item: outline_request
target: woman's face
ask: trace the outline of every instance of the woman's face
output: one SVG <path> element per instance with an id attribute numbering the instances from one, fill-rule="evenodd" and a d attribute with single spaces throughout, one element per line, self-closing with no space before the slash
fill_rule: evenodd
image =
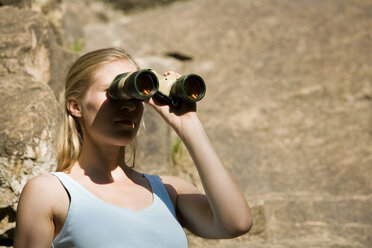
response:
<path id="1" fill-rule="evenodd" d="M 93 77 L 90 85 L 81 103 L 81 124 L 83 131 L 83 139 L 87 138 L 99 144 L 102 144 L 118 146 L 124 146 L 131 142 L 137 133 L 143 112 L 143 102 L 132 103 L 125 101 L 115 101 L 108 98 L 106 93 L 108 88 L 115 77 L 119 74 L 137 70 L 135 66 L 130 62 L 126 60 L 117 60 L 102 67 Z"/>

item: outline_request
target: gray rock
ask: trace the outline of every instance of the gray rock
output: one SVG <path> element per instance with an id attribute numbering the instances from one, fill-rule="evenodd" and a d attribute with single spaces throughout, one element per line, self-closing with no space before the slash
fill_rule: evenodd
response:
<path id="1" fill-rule="evenodd" d="M 11 5 L 11 6 L 24 7 L 30 7 L 31 2 L 29 1 L 31 0 L 0 0 L 0 6 Z"/>
<path id="2" fill-rule="evenodd" d="M 78 54 L 71 51 L 51 41 L 50 58 L 50 69 L 51 77 L 48 83 L 53 91 L 55 96 L 61 104 L 64 100 L 64 87 L 67 74 L 69 69 L 73 63 L 79 56 Z"/>
<path id="3" fill-rule="evenodd" d="M 50 26 L 54 33 L 59 44 L 62 44 L 63 36 L 63 11 L 61 7 L 61 0 L 42 0 L 44 1 L 36 0 L 0 0 L 0 6 L 13 6 L 34 11 L 38 12 L 41 14 L 43 14 L 48 21 Z M 3 19 L 6 20 L 8 19 Z"/>
<path id="4" fill-rule="evenodd" d="M 19 72 L 26 72 L 32 76 L 37 81 L 47 84 L 51 78 L 50 71 L 50 45 L 49 41 L 52 34 L 51 34 L 48 23 L 44 17 L 36 12 L 28 10 L 5 6 L 0 8 L 0 14 L 2 17 L 0 20 L 0 66 L 0 74 L 15 74 Z"/>
<path id="5" fill-rule="evenodd" d="M 152 8 L 156 7 L 156 6 L 169 4 L 174 2 L 178 0 L 103 0 L 105 1 L 113 4 L 115 7 L 120 9 L 126 12 L 135 11 Z"/>
<path id="6" fill-rule="evenodd" d="M 0 74 L 15 74 L 24 71 L 31 75 L 38 81 L 50 85 L 58 100 L 62 96 L 65 78 L 69 68 L 78 55 L 58 45 L 48 22 L 46 18 L 40 13 L 26 9 L 21 9 L 7 6 L 0 8 L 0 14 L 2 17 L 0 21 Z"/>
<path id="7" fill-rule="evenodd" d="M 2 76 L 0 87 L 0 104 L 1 108 L 0 123 L 0 186 L 0 213 L 1 219 L 0 234 L 8 232 L 14 227 L 14 215 L 19 197 L 23 187 L 27 180 L 36 175 L 42 174 L 50 170 L 56 165 L 55 148 L 55 143 L 57 127 L 57 122 L 58 104 L 51 89 L 47 85 L 36 81 L 28 74 L 10 74 Z"/>
<path id="8" fill-rule="evenodd" d="M 14 234 L 15 212 L 20 193 L 27 180 L 34 176 L 50 171 L 56 165 L 55 146 L 58 119 L 60 111 L 56 98 L 48 84 L 52 85 L 56 91 L 62 89 L 58 82 L 62 85 L 61 76 L 56 73 L 56 63 L 59 59 L 59 70 L 63 72 L 65 63 L 58 54 L 57 46 L 52 32 L 45 17 L 41 14 L 31 10 L 8 6 L 0 8 L 0 58 L 0 74 L 1 78 L 0 91 L 0 186 L 0 245 L 10 245 Z"/>

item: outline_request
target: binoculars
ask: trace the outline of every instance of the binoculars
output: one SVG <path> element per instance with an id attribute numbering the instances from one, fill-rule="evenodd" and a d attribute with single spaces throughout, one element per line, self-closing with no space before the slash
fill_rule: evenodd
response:
<path id="1" fill-rule="evenodd" d="M 144 69 L 138 71 L 125 73 L 117 75 L 109 87 L 107 93 L 108 97 L 115 100 L 143 101 L 147 99 L 153 97 L 160 102 L 176 106 L 182 102 L 187 102 L 191 103 L 199 101 L 205 96 L 206 88 L 204 81 L 200 76 L 193 74 L 184 75 L 177 79 L 177 76 L 173 75 L 161 76 L 151 69 Z"/>

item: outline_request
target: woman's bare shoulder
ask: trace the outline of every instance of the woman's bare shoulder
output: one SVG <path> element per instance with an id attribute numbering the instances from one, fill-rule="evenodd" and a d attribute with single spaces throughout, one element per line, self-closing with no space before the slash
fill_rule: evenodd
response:
<path id="1" fill-rule="evenodd" d="M 177 176 L 171 176 L 167 175 L 163 176 L 158 176 L 162 179 L 161 180 L 166 187 L 169 192 L 169 188 L 171 188 L 179 194 L 184 193 L 192 193 L 190 192 L 197 193 L 195 192 L 200 193 L 196 186 L 194 185 L 190 182 L 185 179 L 182 178 Z"/>
<path id="2" fill-rule="evenodd" d="M 21 195 L 21 199 L 24 198 L 31 200 L 27 202 L 34 202 L 38 201 L 45 204 L 52 204 L 54 199 L 58 198 L 58 196 L 63 194 L 64 189 L 57 177 L 49 173 L 44 174 L 33 177 L 29 180 L 28 180 L 23 189 Z M 28 198 L 33 198 L 31 199 Z"/>
<path id="3" fill-rule="evenodd" d="M 18 204 L 15 237 L 15 247 L 27 247 L 26 242 L 30 243 L 38 242 L 40 248 L 42 243 L 47 245 L 45 247 L 50 246 L 53 238 L 55 228 L 54 219 L 56 211 L 61 204 L 61 200 L 63 197 L 63 187 L 59 182 L 58 178 L 57 178 L 51 174 L 45 174 L 33 177 L 27 182 L 23 188 Z M 41 232 L 43 235 L 39 236 Z"/>
<path id="4" fill-rule="evenodd" d="M 35 190 L 41 190 L 44 192 L 49 192 L 61 187 L 61 185 L 59 182 L 58 178 L 50 173 L 45 173 L 40 175 L 32 177 L 33 178 L 29 179 L 25 185 L 24 189 Z"/>

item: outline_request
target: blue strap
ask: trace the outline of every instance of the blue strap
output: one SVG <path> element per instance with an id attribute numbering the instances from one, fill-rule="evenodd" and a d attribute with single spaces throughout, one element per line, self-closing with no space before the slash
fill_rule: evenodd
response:
<path id="1" fill-rule="evenodd" d="M 176 213 L 176 212 L 173 204 L 167 190 L 166 189 L 159 176 L 155 175 L 152 175 L 144 174 L 145 176 L 149 181 L 154 192 L 166 205 L 169 210 L 173 215 L 177 220 Z"/>

